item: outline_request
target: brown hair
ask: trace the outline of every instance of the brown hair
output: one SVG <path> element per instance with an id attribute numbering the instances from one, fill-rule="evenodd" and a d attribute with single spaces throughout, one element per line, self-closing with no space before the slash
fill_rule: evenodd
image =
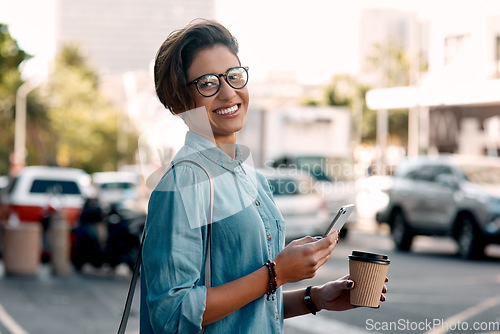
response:
<path id="1" fill-rule="evenodd" d="M 203 49 L 212 47 L 218 44 L 226 46 L 238 59 L 238 45 L 237 41 L 225 27 L 216 21 L 210 20 L 197 20 L 184 28 L 171 33 L 163 43 L 157 53 L 154 68 L 154 77 L 156 93 L 161 103 L 174 114 L 183 112 L 189 110 L 192 97 L 186 83 L 186 79 L 187 71 L 193 60 L 197 52 Z"/>

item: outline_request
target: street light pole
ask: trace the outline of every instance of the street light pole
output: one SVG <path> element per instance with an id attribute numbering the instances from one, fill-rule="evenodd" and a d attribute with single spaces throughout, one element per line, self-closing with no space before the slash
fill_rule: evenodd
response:
<path id="1" fill-rule="evenodd" d="M 27 152 L 26 151 L 26 125 L 27 103 L 27 96 L 36 86 L 32 82 L 28 81 L 20 86 L 17 91 L 16 95 L 15 118 L 15 130 L 14 153 L 14 159 L 15 163 L 23 165 L 25 164 Z"/>

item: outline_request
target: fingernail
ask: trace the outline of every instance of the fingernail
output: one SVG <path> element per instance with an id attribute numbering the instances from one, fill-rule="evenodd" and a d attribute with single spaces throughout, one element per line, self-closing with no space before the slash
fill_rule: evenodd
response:
<path id="1" fill-rule="evenodd" d="M 348 281 L 347 283 L 347 287 L 350 288 L 352 287 L 353 283 L 353 281 Z"/>

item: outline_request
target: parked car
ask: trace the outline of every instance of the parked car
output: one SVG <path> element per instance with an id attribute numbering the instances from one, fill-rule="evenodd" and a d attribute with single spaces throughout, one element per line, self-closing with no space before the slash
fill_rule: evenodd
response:
<path id="1" fill-rule="evenodd" d="M 137 199 L 138 195 L 138 188 L 140 184 L 140 175 L 134 172 L 120 171 L 114 171 L 112 172 L 97 172 L 92 174 L 92 180 L 97 189 L 97 193 L 100 200 L 105 203 L 117 203 L 132 199 Z"/>
<path id="2" fill-rule="evenodd" d="M 81 169 L 41 166 L 27 166 L 17 176 L 11 179 L 7 187 L 1 192 L 0 199 L 0 223 L 5 223 L 8 219 L 13 217 L 21 222 L 42 222 L 50 208 L 59 209 L 64 213 L 71 226 L 76 224 L 85 200 L 87 197 L 91 196 L 92 190 L 90 183 L 90 176 Z"/>
<path id="3" fill-rule="evenodd" d="M 326 201 L 330 217 L 333 217 L 341 206 L 356 203 L 357 189 L 357 185 L 355 181 L 354 166 L 352 162 L 344 158 L 336 158 L 311 155 L 300 155 L 294 156 L 288 155 L 275 160 L 272 165 L 277 168 L 289 167 L 288 168 L 301 170 L 307 173 L 313 177 L 315 181 L 314 186 L 317 192 L 322 195 Z M 348 221 L 344 226 L 341 231 L 340 237 L 346 237 L 350 227 L 357 219 L 357 206 L 356 210 L 349 216 Z"/>
<path id="4" fill-rule="evenodd" d="M 459 253 L 463 258 L 479 257 L 483 254 L 485 246 L 491 243 L 500 243 L 500 158 L 451 156 L 432 157 L 426 156 L 405 160 L 398 166 L 393 178 L 391 187 L 389 191 L 389 201 L 387 207 L 377 213 L 377 221 L 389 223 L 393 240 L 398 250 L 410 250 L 415 235 L 448 236 L 454 237 L 458 245 Z"/>
<path id="5" fill-rule="evenodd" d="M 272 168 L 259 170 L 268 180 L 275 202 L 284 219 L 286 228 L 286 239 L 290 240 L 308 235 L 314 236 L 323 234 L 327 227 L 329 222 L 329 218 L 327 204 L 323 197 L 315 189 L 315 181 L 311 176 L 304 172 L 296 169 L 281 168 L 271 169 Z"/>

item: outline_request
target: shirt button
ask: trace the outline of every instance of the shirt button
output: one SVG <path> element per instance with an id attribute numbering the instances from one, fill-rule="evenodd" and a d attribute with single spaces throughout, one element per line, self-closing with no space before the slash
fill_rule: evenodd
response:
<path id="1" fill-rule="evenodd" d="M 268 235 L 267 239 L 269 242 L 272 238 L 271 235 Z"/>
<path id="2" fill-rule="evenodd" d="M 259 206 L 260 204 L 258 200 L 257 200 L 254 202 L 256 206 Z"/>
<path id="3" fill-rule="evenodd" d="M 276 314 L 276 319 L 279 320 L 279 316 L 280 315 Z"/>

